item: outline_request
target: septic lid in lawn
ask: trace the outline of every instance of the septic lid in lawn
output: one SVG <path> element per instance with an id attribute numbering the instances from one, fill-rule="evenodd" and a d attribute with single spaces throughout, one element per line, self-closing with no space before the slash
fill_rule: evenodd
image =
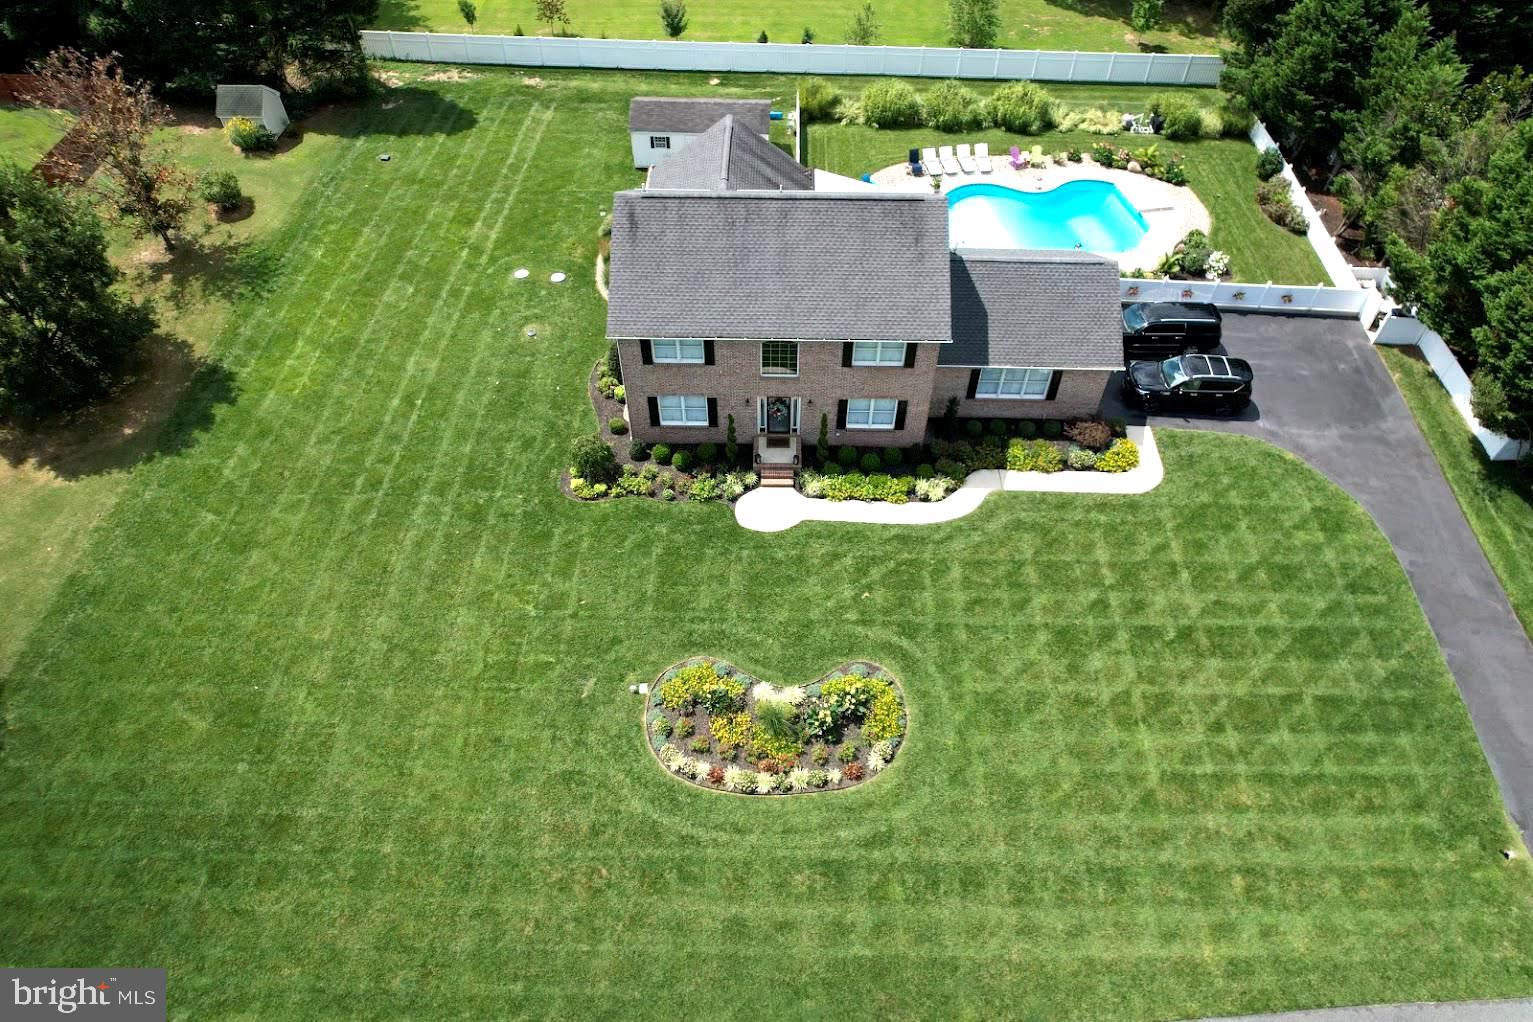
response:
<path id="1" fill-rule="evenodd" d="M 566 281 L 566 274 L 562 272 L 555 272 L 550 275 L 549 281 L 553 283 L 560 283 Z"/>
<path id="2" fill-rule="evenodd" d="M 516 279 L 525 279 L 529 274 L 529 270 L 525 268 L 517 268 L 513 274 Z"/>

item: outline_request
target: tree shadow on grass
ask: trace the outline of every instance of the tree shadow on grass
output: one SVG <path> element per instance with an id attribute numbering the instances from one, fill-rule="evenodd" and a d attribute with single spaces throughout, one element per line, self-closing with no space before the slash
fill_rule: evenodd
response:
<path id="1" fill-rule="evenodd" d="M 282 265 L 280 254 L 274 246 L 246 239 L 233 239 L 211 242 L 204 238 L 188 238 L 183 241 L 171 258 L 139 265 L 133 271 L 134 279 L 158 300 L 183 313 L 209 300 L 237 301 L 270 293 Z"/>
<path id="2" fill-rule="evenodd" d="M 373 27 L 384 30 L 399 31 L 430 31 L 431 25 L 421 14 L 417 0 L 380 0 L 376 17 L 373 22 Z"/>
<path id="3" fill-rule="evenodd" d="M 214 424 L 219 406 L 233 404 L 238 394 L 234 374 L 219 362 L 195 354 L 185 341 L 158 333 L 150 336 L 129 367 L 127 378 L 112 396 L 82 410 L 29 427 L 0 430 L 0 456 L 13 467 L 32 466 L 68 480 L 125 470 L 160 457 L 175 455 L 190 448 Z"/>
<path id="4" fill-rule="evenodd" d="M 1188 37 L 1204 37 L 1212 40 L 1217 31 L 1218 19 L 1210 14 L 1206 7 L 1200 7 L 1192 3 L 1181 3 L 1171 0 L 1164 8 L 1157 30 L 1173 32 Z M 1045 0 L 1048 5 L 1088 17 L 1101 18 L 1118 22 L 1128 28 L 1131 24 L 1132 0 Z M 1137 46 L 1141 52 L 1159 53 L 1168 51 L 1162 46 L 1140 42 Z"/>
<path id="5" fill-rule="evenodd" d="M 458 134 L 474 129 L 479 119 L 473 111 L 435 90 L 411 85 L 387 86 L 379 93 L 353 103 L 337 104 L 307 119 L 303 127 L 305 132 L 348 138 L 371 136 L 403 137 Z"/>

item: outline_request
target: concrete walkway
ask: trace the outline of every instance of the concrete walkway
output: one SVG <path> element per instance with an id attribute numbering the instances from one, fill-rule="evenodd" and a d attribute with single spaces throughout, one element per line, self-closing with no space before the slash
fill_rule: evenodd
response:
<path id="1" fill-rule="evenodd" d="M 1442 1003 L 1420 1003 L 1336 1008 L 1202 1020 L 1202 1022 L 1526 1022 L 1533 1017 L 1533 999 Z"/>
<path id="2" fill-rule="evenodd" d="M 1146 426 L 1129 426 L 1128 435 L 1140 448 L 1140 465 L 1125 473 L 1073 472 L 1046 473 L 989 470 L 972 473 L 960 488 L 941 501 L 900 504 L 858 501 L 836 501 L 808 497 L 789 487 L 764 487 L 748 492 L 735 503 L 735 515 L 740 526 L 759 532 L 780 532 L 806 521 L 901 525 L 923 525 L 951 521 L 974 512 L 988 495 L 998 491 L 1132 494 L 1149 492 L 1163 480 L 1164 471 L 1152 431 Z"/>
<path id="3" fill-rule="evenodd" d="M 1301 457 L 1359 501 L 1391 543 L 1420 602 L 1460 690 L 1510 815 L 1527 845 L 1533 842 L 1533 648 L 1401 395 L 1359 324 L 1346 319 L 1224 314 L 1224 349 L 1253 364 L 1255 402 L 1247 414 L 1235 420 L 1158 414 L 1149 418 L 1154 425 L 1236 432 L 1262 438 Z M 1145 419 L 1108 407 L 1103 414 L 1126 414 L 1131 422 Z"/>

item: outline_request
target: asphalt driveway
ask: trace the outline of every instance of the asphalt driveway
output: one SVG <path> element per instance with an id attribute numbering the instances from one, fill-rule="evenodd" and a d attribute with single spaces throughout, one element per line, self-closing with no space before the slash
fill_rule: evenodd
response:
<path id="1" fill-rule="evenodd" d="M 1533 649 L 1413 417 L 1359 323 L 1347 319 L 1226 314 L 1224 322 L 1224 351 L 1249 360 L 1255 375 L 1253 404 L 1244 415 L 1230 419 L 1158 413 L 1149 417 L 1151 425 L 1237 432 L 1262 438 L 1296 454 L 1352 494 L 1375 519 L 1401 561 L 1456 680 L 1509 811 L 1527 845 L 1533 845 Z M 1133 421 L 1145 419 L 1118 407 L 1111 409 Z"/>

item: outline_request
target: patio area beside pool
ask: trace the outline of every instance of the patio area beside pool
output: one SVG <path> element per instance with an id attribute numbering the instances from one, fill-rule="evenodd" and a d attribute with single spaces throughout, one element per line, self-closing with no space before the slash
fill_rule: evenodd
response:
<path id="1" fill-rule="evenodd" d="M 1032 193 L 1047 192 L 1067 182 L 1085 180 L 1113 183 L 1144 220 L 1147 231 L 1135 248 L 1119 253 L 1104 253 L 1116 257 L 1123 271 L 1154 269 L 1163 257 L 1191 230 L 1211 231 L 1211 218 L 1206 208 L 1190 187 L 1173 185 L 1136 172 L 1100 167 L 1087 155 L 1078 163 L 1012 169 L 1007 153 L 991 154 L 993 170 L 989 173 L 964 173 L 938 177 L 943 194 L 965 185 L 988 183 Z M 931 177 L 912 177 L 908 164 L 902 163 L 878 170 L 870 176 L 875 186 L 902 191 L 931 191 Z M 825 188 L 817 181 L 816 188 Z"/>

